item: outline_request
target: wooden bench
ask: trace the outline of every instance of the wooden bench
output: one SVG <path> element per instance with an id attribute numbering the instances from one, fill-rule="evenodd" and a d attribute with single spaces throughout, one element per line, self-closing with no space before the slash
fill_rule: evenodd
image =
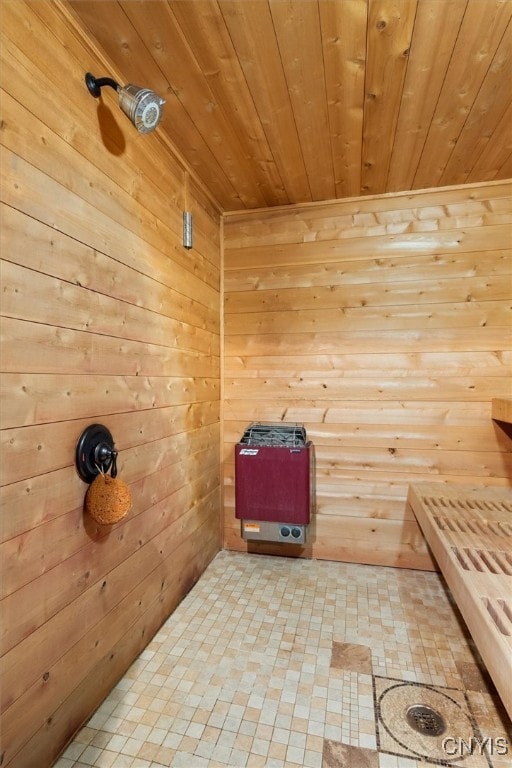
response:
<path id="1" fill-rule="evenodd" d="M 509 489 L 493 488 L 475 490 L 435 483 L 420 483 L 409 486 L 408 501 L 428 543 L 508 713 L 512 719 L 512 493 Z"/>

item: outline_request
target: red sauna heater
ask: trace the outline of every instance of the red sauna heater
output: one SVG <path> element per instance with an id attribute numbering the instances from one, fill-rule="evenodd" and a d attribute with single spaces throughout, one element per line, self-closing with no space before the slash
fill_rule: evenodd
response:
<path id="1" fill-rule="evenodd" d="M 242 438 L 235 448 L 235 492 L 236 518 L 241 520 L 242 537 L 247 540 L 257 540 L 300 544 L 306 541 L 307 528 L 311 521 L 314 503 L 314 450 L 311 441 L 307 441 L 305 428 L 301 425 L 253 423 L 246 430 Z"/>

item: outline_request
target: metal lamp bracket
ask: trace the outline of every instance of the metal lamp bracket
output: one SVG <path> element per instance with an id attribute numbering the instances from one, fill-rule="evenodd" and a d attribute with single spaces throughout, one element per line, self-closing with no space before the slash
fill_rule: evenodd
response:
<path id="1" fill-rule="evenodd" d="M 106 427 L 100 424 L 92 424 L 83 431 L 77 443 L 75 460 L 78 473 L 84 482 L 91 483 L 99 473 L 105 474 L 110 471 L 112 478 L 117 476 L 117 466 L 116 462 L 118 453 L 115 447 L 111 433 Z"/>

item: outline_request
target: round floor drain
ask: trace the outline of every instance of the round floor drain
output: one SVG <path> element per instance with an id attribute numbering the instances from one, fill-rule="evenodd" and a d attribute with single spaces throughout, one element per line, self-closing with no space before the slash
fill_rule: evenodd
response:
<path id="1" fill-rule="evenodd" d="M 446 725 L 444 719 L 441 714 L 432 708 L 424 705 L 415 705 L 408 708 L 406 714 L 406 718 L 408 723 L 415 731 L 424 735 L 437 737 L 446 731 Z"/>
<path id="2" fill-rule="evenodd" d="M 464 692 L 457 689 L 447 688 L 441 689 L 424 684 L 395 681 L 376 677 L 375 682 L 378 735 L 381 750 L 413 758 L 423 758 L 441 765 L 456 764 L 455 760 L 447 760 L 446 734 L 454 734 L 468 743 L 475 738 L 474 726 L 470 717 Z M 468 764 L 476 768 L 477 762 L 467 760 Z M 484 765 L 478 761 L 478 766 Z"/>

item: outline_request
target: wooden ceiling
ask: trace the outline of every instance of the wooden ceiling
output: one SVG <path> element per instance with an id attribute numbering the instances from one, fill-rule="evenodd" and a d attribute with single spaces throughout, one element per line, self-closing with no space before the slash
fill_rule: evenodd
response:
<path id="1" fill-rule="evenodd" d="M 512 174 L 511 0 L 119 0 L 70 0 L 71 7 L 126 81 L 151 88 L 167 99 L 161 128 L 226 211 L 509 178 Z M 113 73 L 93 72 L 98 77 Z"/>

